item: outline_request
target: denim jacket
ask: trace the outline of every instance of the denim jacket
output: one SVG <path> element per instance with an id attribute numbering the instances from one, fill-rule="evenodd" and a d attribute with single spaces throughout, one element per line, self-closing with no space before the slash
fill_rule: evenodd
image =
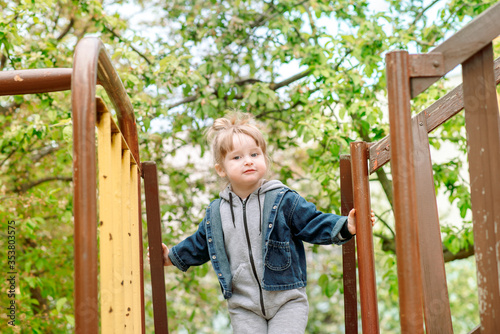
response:
<path id="1" fill-rule="evenodd" d="M 325 245 L 333 243 L 339 245 L 349 241 L 351 237 L 345 239 L 339 238 L 341 229 L 347 222 L 347 217 L 317 211 L 315 205 L 307 201 L 296 192 L 288 188 L 284 188 L 272 190 L 267 193 L 264 201 L 262 234 L 263 262 L 265 266 L 262 284 L 264 290 L 273 291 L 286 290 L 304 287 L 307 283 L 306 260 L 303 242 Z M 228 258 L 225 250 L 223 233 L 219 207 L 220 199 L 213 201 L 207 209 L 206 214 L 195 233 L 170 249 L 169 257 L 174 265 L 184 272 L 191 266 L 201 265 L 210 260 L 218 278 L 224 298 L 229 299 L 232 295 L 232 278 Z"/>

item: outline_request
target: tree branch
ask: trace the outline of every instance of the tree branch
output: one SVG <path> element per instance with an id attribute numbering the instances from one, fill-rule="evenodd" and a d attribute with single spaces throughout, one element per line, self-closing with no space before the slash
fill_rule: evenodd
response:
<path id="1" fill-rule="evenodd" d="M 35 162 L 52 153 L 59 150 L 62 147 L 58 146 L 54 146 L 51 145 L 43 147 L 42 148 L 38 150 L 33 153 L 31 161 Z"/>
<path id="2" fill-rule="evenodd" d="M 392 182 L 387 176 L 387 174 L 383 168 L 379 168 L 376 173 L 379 181 L 382 186 L 388 200 L 391 206 L 392 208 L 393 206 L 393 197 Z"/>
<path id="3" fill-rule="evenodd" d="M 278 83 L 270 83 L 269 86 L 270 89 L 275 91 L 294 82 L 303 78 L 306 77 L 312 73 L 312 69 L 310 68 L 308 69 L 303 71 L 293 76 Z"/>
<path id="4" fill-rule="evenodd" d="M 74 17 L 71 17 L 69 24 L 66 27 L 60 34 L 57 38 L 57 41 L 61 41 L 69 32 L 74 25 L 75 22 Z"/>
<path id="5" fill-rule="evenodd" d="M 435 4 L 439 2 L 441 0 L 434 0 L 434 1 L 420 11 L 415 18 L 411 26 L 415 26 L 418 20 L 423 16 L 425 12 L 435 5 Z"/>
<path id="6" fill-rule="evenodd" d="M 72 176 L 51 176 L 53 177 L 48 177 L 44 178 L 31 182 L 26 183 L 19 186 L 14 190 L 14 192 L 19 193 L 26 192 L 26 191 L 43 183 L 53 181 L 65 181 L 69 182 L 73 180 Z"/>
<path id="7" fill-rule="evenodd" d="M 450 262 L 455 260 L 464 259 L 474 255 L 474 247 L 472 246 L 467 247 L 461 249 L 455 254 L 450 251 L 443 245 L 443 257 L 445 263 Z M 382 245 L 382 250 L 386 252 L 391 252 L 395 254 L 396 253 L 395 238 L 389 238 L 385 236 L 377 234 L 376 236 L 381 238 L 383 240 Z"/>
<path id="8" fill-rule="evenodd" d="M 185 98 L 178 102 L 172 104 L 168 106 L 167 105 L 167 110 L 171 109 L 184 104 L 196 101 L 199 97 L 199 96 L 197 93 L 196 95 L 190 96 Z"/>
<path id="9" fill-rule="evenodd" d="M 306 77 L 312 73 L 313 69 L 309 68 L 295 75 L 280 82 L 276 83 L 269 83 L 269 88 L 274 91 L 289 85 L 294 82 Z M 199 94 L 194 94 L 196 95 L 189 96 L 185 98 L 180 101 L 167 106 L 167 110 L 171 109 L 189 102 L 193 102 L 199 98 Z M 234 82 L 237 86 L 242 86 L 246 84 L 252 84 L 260 82 L 265 84 L 265 82 L 259 79 L 251 78 L 246 78 Z M 347 50 L 346 54 L 344 55 L 334 67 L 334 71 L 337 71 L 340 66 L 345 59 L 353 50 Z M 244 96 L 239 95 L 233 99 L 242 99 Z M 214 89 L 214 94 L 217 95 L 217 90 Z"/>
<path id="10" fill-rule="evenodd" d="M 129 43 L 129 47 L 135 52 L 142 58 L 150 65 L 153 63 L 148 59 L 146 55 L 145 55 L 132 45 L 132 43 Z M 126 43 L 127 41 L 122 38 L 118 33 L 114 31 L 114 29 L 107 27 L 109 26 L 104 25 L 104 26 L 112 35 L 120 40 L 120 42 Z"/>

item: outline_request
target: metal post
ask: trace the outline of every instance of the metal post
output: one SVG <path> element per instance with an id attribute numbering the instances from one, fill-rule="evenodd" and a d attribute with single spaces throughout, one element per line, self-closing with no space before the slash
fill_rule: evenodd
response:
<path id="1" fill-rule="evenodd" d="M 362 325 L 363 333 L 379 333 L 378 309 L 377 302 L 375 273 L 374 252 L 372 230 L 370 202 L 369 177 L 368 168 L 368 145 L 364 142 L 354 142 L 350 144 L 352 165 L 352 173 L 354 201 L 354 205 L 356 212 L 357 232 L 357 244 L 361 311 Z"/>
<path id="2" fill-rule="evenodd" d="M 161 217 L 159 201 L 157 168 L 155 163 L 150 161 L 142 163 L 142 167 L 144 175 L 144 184 L 145 190 L 148 232 L 151 274 L 153 303 L 154 319 L 155 333 L 168 333 L 168 324 L 166 300 L 162 244 L 161 227 Z"/>
<path id="3" fill-rule="evenodd" d="M 394 208 L 396 227 L 396 246 L 401 328 L 402 333 L 423 333 L 423 319 L 422 290 L 418 242 L 418 236 L 415 176 L 414 167 L 411 121 L 409 61 L 408 53 L 404 51 L 397 51 L 386 54 L 388 100 L 390 123 L 391 157 L 392 174 L 393 178 Z"/>
<path id="4" fill-rule="evenodd" d="M 343 281 L 344 287 L 344 312 L 345 334 L 358 334 L 357 292 L 356 265 L 355 235 L 354 238 L 342 246 Z M 341 203 L 341 214 L 347 216 L 354 207 L 353 191 L 352 186 L 351 163 L 349 155 L 341 155 L 340 160 Z"/>

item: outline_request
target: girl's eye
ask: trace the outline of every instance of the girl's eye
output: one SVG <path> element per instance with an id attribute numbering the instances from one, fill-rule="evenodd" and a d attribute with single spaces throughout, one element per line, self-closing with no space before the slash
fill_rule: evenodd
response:
<path id="1" fill-rule="evenodd" d="M 237 156 L 233 157 L 234 160 L 236 160 L 240 159 L 240 156 Z"/>
<path id="2" fill-rule="evenodd" d="M 258 155 L 258 153 L 254 153 L 250 155 L 253 157 L 257 157 Z"/>

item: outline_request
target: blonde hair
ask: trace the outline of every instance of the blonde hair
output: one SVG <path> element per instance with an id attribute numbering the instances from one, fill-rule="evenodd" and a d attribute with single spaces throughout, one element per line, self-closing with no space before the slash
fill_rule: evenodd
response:
<path id="1" fill-rule="evenodd" d="M 269 169 L 270 163 L 270 159 L 267 153 L 267 145 L 263 135 L 257 126 L 254 117 L 250 113 L 234 112 L 230 112 L 225 117 L 216 119 L 211 127 L 206 131 L 207 138 L 211 145 L 214 160 L 214 164 L 222 165 L 226 154 L 234 149 L 233 144 L 233 139 L 234 135 L 244 134 L 254 139 L 257 145 L 262 151 L 266 160 L 266 164 Z"/>

